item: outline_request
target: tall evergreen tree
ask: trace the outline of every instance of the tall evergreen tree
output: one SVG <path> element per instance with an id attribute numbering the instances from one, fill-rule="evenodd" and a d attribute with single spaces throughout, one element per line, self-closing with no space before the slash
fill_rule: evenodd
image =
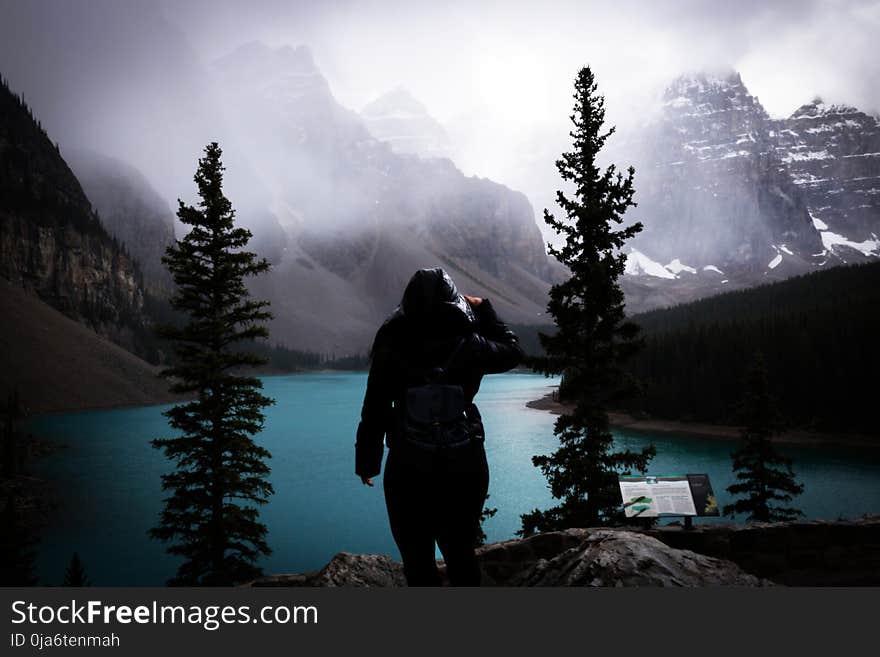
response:
<path id="1" fill-rule="evenodd" d="M 183 327 L 164 327 L 160 333 L 173 341 L 177 363 L 162 373 L 173 380 L 171 391 L 196 396 L 192 401 L 175 406 L 165 413 L 178 436 L 152 441 L 177 465 L 176 470 L 162 477 L 163 489 L 171 493 L 165 500 L 160 525 L 150 531 L 153 537 L 171 543 L 167 551 L 184 559 L 171 585 L 227 585 L 254 577 L 260 573 L 254 561 L 270 552 L 266 539 L 267 528 L 259 520 L 258 506 L 265 503 L 274 490 L 267 480 L 269 452 L 251 438 L 264 427 L 263 409 L 274 401 L 260 393 L 263 384 L 256 377 L 241 375 L 241 368 L 263 364 L 266 360 L 242 345 L 269 334 L 262 322 L 270 318 L 266 301 L 251 300 L 244 279 L 268 271 L 268 262 L 245 250 L 252 233 L 234 225 L 234 210 L 222 191 L 223 169 L 219 144 L 212 143 L 206 147 L 195 177 L 201 199 L 198 208 L 179 203 L 178 218 L 191 229 L 184 238 L 169 246 L 163 259 L 178 286 L 170 304 L 188 318 Z"/>
<path id="2" fill-rule="evenodd" d="M 66 587 L 84 587 L 91 586 L 86 574 L 84 565 L 79 556 L 75 551 L 70 563 L 65 573 L 63 584 Z"/>
<path id="3" fill-rule="evenodd" d="M 8 396 L 3 416 L 2 441 L 2 474 L 4 478 L 11 478 L 19 474 L 19 429 L 18 424 L 22 416 L 17 390 L 13 390 Z"/>
<path id="4" fill-rule="evenodd" d="M 7 497 L 3 513 L 0 522 L 1 527 L 0 532 L 0 586 L 36 586 L 34 545 L 36 541 L 30 528 L 20 520 L 15 495 L 10 491 Z"/>
<path id="5" fill-rule="evenodd" d="M 620 228 L 625 210 L 634 205 L 633 168 L 629 168 L 625 177 L 613 164 L 601 170 L 596 157 L 615 128 L 604 130 L 605 105 L 589 66 L 579 71 L 575 84 L 572 139 L 574 148 L 555 163 L 563 180 L 574 186 L 574 196 L 557 191 L 557 202 L 567 217 L 558 220 L 547 210 L 543 211 L 545 220 L 565 241 L 559 249 L 550 245 L 549 251 L 570 273 L 569 279 L 551 287 L 548 309 L 556 324 L 555 334 L 539 336 L 547 356 L 535 360 L 532 367 L 546 374 L 563 374 L 560 395 L 575 404 L 573 410 L 558 417 L 553 430 L 561 445 L 552 455 L 533 456 L 533 462 L 547 478 L 553 497 L 562 503 L 545 511 L 537 510 L 522 516 L 522 534 L 610 523 L 621 516 L 617 475 L 635 470 L 644 471 L 654 454 L 653 445 L 639 452 L 614 450 L 607 409 L 633 392 L 633 383 L 620 366 L 640 345 L 638 326 L 625 320 L 623 294 L 617 282 L 625 267 L 626 257 L 621 251 L 625 242 L 643 228 L 639 223 Z"/>
<path id="6" fill-rule="evenodd" d="M 732 454 L 733 468 L 738 482 L 726 488 L 730 494 L 744 496 L 724 508 L 724 515 L 746 514 L 749 521 L 769 522 L 793 519 L 802 514 L 800 510 L 777 505 L 787 503 L 803 491 L 803 485 L 796 482 L 790 459 L 778 453 L 770 439 L 782 431 L 783 425 L 775 401 L 770 392 L 767 371 L 763 358 L 757 355 L 748 372 L 743 399 L 740 410 L 743 427 L 741 431 L 742 447 Z"/>

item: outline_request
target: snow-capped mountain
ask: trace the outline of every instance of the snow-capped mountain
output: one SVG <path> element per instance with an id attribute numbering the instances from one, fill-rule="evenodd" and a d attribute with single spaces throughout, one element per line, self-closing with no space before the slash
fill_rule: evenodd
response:
<path id="1" fill-rule="evenodd" d="M 788 118 L 772 122 L 771 135 L 788 172 L 805 197 L 814 226 L 820 231 L 824 250 L 845 260 L 866 256 L 880 256 L 880 243 L 877 236 L 880 232 L 880 119 L 845 105 L 828 105 L 818 98 L 799 108 Z"/>
<path id="2" fill-rule="evenodd" d="M 398 87 L 372 101 L 361 110 L 361 114 L 371 134 L 381 141 L 388 143 L 394 152 L 402 154 L 412 154 L 424 157 L 450 157 L 450 142 L 449 137 L 442 125 L 428 113 L 427 108 L 406 89 L 402 87 Z"/>
<path id="3" fill-rule="evenodd" d="M 790 263 L 800 269 L 810 266 L 812 255 L 822 250 L 822 243 L 812 223 L 806 201 L 787 171 L 771 137 L 770 118 L 757 99 L 749 94 L 738 73 L 720 77 L 701 75 L 680 77 L 665 91 L 660 119 L 646 128 L 637 141 L 644 145 L 637 157 L 637 208 L 632 214 L 646 225 L 635 246 L 660 262 L 678 258 L 696 269 L 707 265 L 764 270 L 778 254 L 778 245 L 784 245 L 798 261 Z"/>
<path id="4" fill-rule="evenodd" d="M 630 216 L 643 222 L 646 229 L 633 241 L 629 277 L 642 277 L 642 284 L 686 289 L 676 300 L 717 292 L 721 271 L 726 286 L 743 287 L 770 279 L 780 279 L 820 267 L 880 257 L 880 120 L 850 107 L 827 105 L 818 100 L 803 106 L 786 119 L 772 119 L 735 72 L 722 75 L 699 74 L 679 77 L 664 93 L 659 117 L 627 140 L 619 154 L 635 161 L 638 206 Z"/>

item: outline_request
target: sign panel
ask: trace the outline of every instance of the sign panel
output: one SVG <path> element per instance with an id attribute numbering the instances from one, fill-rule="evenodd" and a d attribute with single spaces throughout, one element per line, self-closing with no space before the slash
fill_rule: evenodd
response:
<path id="1" fill-rule="evenodd" d="M 626 517 L 655 517 L 667 515 L 678 516 L 693 516 L 718 515 L 718 507 L 707 475 L 702 474 L 678 476 L 619 476 L 619 483 Z"/>
<path id="2" fill-rule="evenodd" d="M 689 474 L 687 475 L 694 503 L 698 516 L 719 516 L 719 508 L 709 478 L 708 474 Z"/>

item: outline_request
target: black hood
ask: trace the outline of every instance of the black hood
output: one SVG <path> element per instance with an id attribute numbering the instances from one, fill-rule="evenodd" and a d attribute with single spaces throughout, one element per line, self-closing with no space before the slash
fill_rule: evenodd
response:
<path id="1" fill-rule="evenodd" d="M 442 268 L 420 269 L 411 278 L 404 292 L 400 307 L 401 312 L 409 321 L 422 325 L 430 325 L 437 332 L 464 332 L 470 329 L 476 318 L 470 305 L 458 291 L 453 281 Z"/>

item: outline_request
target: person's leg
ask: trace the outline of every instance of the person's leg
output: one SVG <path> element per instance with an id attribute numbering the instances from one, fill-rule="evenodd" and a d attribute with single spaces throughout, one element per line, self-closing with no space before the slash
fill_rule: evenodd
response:
<path id="1" fill-rule="evenodd" d="M 392 450 L 388 455 L 383 483 L 391 531 L 400 552 L 408 586 L 440 586 L 440 580 L 435 558 L 435 541 L 430 519 L 430 500 L 425 496 L 431 492 L 425 490 L 425 478 L 417 476 L 395 457 Z"/>
<path id="2" fill-rule="evenodd" d="M 489 475 L 484 453 L 481 446 L 476 452 L 474 461 L 470 467 L 462 468 L 454 468 L 449 472 L 444 487 L 444 499 L 440 500 L 438 519 L 437 543 L 446 563 L 449 581 L 452 586 L 479 586 L 481 577 L 479 565 L 474 552 L 479 529 L 480 518 L 488 490 Z"/>

